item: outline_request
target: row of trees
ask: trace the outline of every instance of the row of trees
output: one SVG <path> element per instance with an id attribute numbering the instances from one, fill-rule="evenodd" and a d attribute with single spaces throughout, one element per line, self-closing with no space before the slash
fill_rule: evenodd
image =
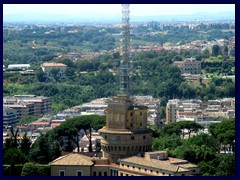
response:
<path id="1" fill-rule="evenodd" d="M 89 152 L 93 152 L 91 138 L 93 130 L 97 130 L 101 128 L 105 125 L 105 116 L 90 115 L 88 116 L 82 116 L 70 119 L 64 122 L 59 126 L 49 131 L 45 134 L 41 134 L 31 146 L 31 141 L 25 134 L 19 143 L 18 137 L 19 133 L 18 129 L 14 129 L 12 126 L 10 130 L 11 132 L 10 138 L 8 138 L 4 144 L 4 164 L 8 165 L 23 164 L 27 162 L 34 162 L 44 164 L 46 164 L 60 156 L 62 152 L 72 152 L 74 148 L 77 148 L 77 151 L 80 152 L 79 142 L 81 136 L 86 135 L 89 140 Z M 98 151 L 100 151 L 100 147 L 98 147 Z"/>
<path id="2" fill-rule="evenodd" d="M 72 152 L 75 147 L 79 153 L 80 149 L 79 145 L 80 137 L 86 135 L 89 141 L 89 152 L 93 152 L 91 138 L 93 130 L 97 130 L 101 128 L 105 125 L 105 116 L 89 115 L 91 116 L 86 116 L 76 117 L 68 120 L 64 122 L 59 126 L 49 131 L 45 134 L 41 134 L 32 145 L 29 138 L 25 134 L 19 144 L 18 137 L 19 131 L 11 126 L 11 135 L 4 144 L 4 156 L 3 161 L 4 165 L 10 165 L 5 167 L 5 175 L 21 175 L 25 176 L 38 175 L 49 175 L 49 167 L 37 165 L 38 164 L 47 164 L 53 160 L 57 158 L 64 152 Z M 19 171 L 19 165 L 22 169 L 22 173 L 18 172 L 17 174 L 12 172 L 15 168 Z M 100 144 L 97 144 L 96 150 L 98 153 L 101 149 Z"/>
<path id="3" fill-rule="evenodd" d="M 188 121 L 172 123 L 164 127 L 160 130 L 155 131 L 155 138 L 152 144 L 152 150 L 167 150 L 170 156 L 188 160 L 190 162 L 198 164 L 200 169 L 200 174 L 206 176 L 220 175 L 225 176 L 231 176 L 235 175 L 235 119 L 228 119 L 230 120 L 225 120 L 220 123 L 211 124 L 209 128 L 209 134 L 203 133 L 199 133 L 193 136 L 189 134 L 189 138 L 183 140 L 183 129 L 188 130 L 189 133 L 195 132 L 195 133 L 202 131 L 198 131 L 203 128 L 200 125 L 193 122 L 188 122 Z M 232 151 L 230 154 L 226 153 L 222 153 L 223 147 L 229 146 Z"/>

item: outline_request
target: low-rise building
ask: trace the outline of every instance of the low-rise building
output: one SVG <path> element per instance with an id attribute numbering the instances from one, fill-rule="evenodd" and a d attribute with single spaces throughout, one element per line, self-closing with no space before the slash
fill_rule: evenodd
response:
<path id="1" fill-rule="evenodd" d="M 91 157 L 78 153 L 72 153 L 62 156 L 51 162 L 49 164 L 51 167 L 51 176 L 191 176 L 198 175 L 199 169 L 197 165 L 188 162 L 188 161 L 180 159 L 168 157 L 167 152 L 163 151 L 157 151 L 155 152 L 146 152 L 145 157 L 133 156 L 127 158 L 119 159 L 119 164 L 111 163 L 109 162 L 108 158 L 97 156 Z"/>
<path id="2" fill-rule="evenodd" d="M 29 68 L 30 68 L 30 64 L 9 64 L 8 66 L 8 70 L 25 70 Z"/>
<path id="3" fill-rule="evenodd" d="M 200 61 L 196 61 L 196 59 L 194 58 L 187 58 L 183 61 L 174 61 L 173 65 L 174 65 L 180 68 L 182 74 L 201 74 L 201 63 Z"/>
<path id="4" fill-rule="evenodd" d="M 60 77 L 65 77 L 65 71 L 67 67 L 67 65 L 60 63 L 48 62 L 44 62 L 46 63 L 41 64 L 41 69 L 42 67 L 43 72 L 47 74 L 47 76 L 52 76 L 52 73 L 51 73 L 53 69 L 54 69 L 58 70 L 57 75 Z"/>

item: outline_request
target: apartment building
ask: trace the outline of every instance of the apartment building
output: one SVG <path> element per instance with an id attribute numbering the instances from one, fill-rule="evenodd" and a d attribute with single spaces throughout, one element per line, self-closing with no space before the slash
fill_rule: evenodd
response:
<path id="1" fill-rule="evenodd" d="M 18 110 L 7 107 L 3 107 L 3 125 L 4 127 L 14 125 L 18 123 L 19 119 L 17 117 L 17 111 Z"/>
<path id="2" fill-rule="evenodd" d="M 28 95 L 15 95 L 13 96 L 9 96 L 3 97 L 3 106 L 6 107 L 12 108 L 16 110 L 17 110 L 17 115 L 19 119 L 23 116 L 26 115 L 36 115 L 45 114 L 51 111 L 51 99 L 47 97 L 42 96 Z"/>
<path id="3" fill-rule="evenodd" d="M 175 100 L 169 100 L 166 107 L 166 123 L 168 124 L 174 122 L 176 122 L 177 118 L 177 107 L 178 103 L 177 101 L 179 100 L 173 101 Z"/>
<path id="4" fill-rule="evenodd" d="M 133 99 L 134 103 L 138 104 L 139 105 L 147 106 L 148 107 L 147 116 L 148 116 L 147 120 L 148 124 L 153 125 L 153 124 L 159 127 L 160 125 L 160 120 L 161 122 L 160 115 L 160 100 L 156 98 L 153 98 L 153 96 L 134 96 Z"/>
<path id="5" fill-rule="evenodd" d="M 181 74 L 201 74 L 201 63 L 200 61 L 196 61 L 196 58 L 187 58 L 183 61 L 174 61 L 173 65 L 174 65 L 180 68 L 181 72 Z"/>
<path id="6" fill-rule="evenodd" d="M 177 99 L 169 100 L 166 107 L 166 123 L 168 124 L 172 122 L 185 121 L 183 120 L 193 121 L 197 122 L 206 126 L 215 121 L 219 121 L 230 118 L 235 118 L 235 98 L 223 98 L 225 99 L 213 100 L 209 100 L 205 102 L 203 102 L 200 100 L 195 99 L 187 100 L 181 100 Z"/>
<path id="7" fill-rule="evenodd" d="M 7 104 L 5 105 L 4 103 L 3 107 L 11 108 L 16 110 L 17 112 L 17 118 L 19 121 L 22 116 L 30 115 L 34 115 L 34 104 L 28 103 L 20 103 L 18 104 Z"/>

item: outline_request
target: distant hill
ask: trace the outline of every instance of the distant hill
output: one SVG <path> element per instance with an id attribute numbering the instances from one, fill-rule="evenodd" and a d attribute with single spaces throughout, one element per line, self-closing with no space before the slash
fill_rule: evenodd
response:
<path id="1" fill-rule="evenodd" d="M 4 23 L 8 22 L 37 23 L 49 23 L 58 22 L 91 23 L 120 23 L 122 19 L 116 16 L 112 16 L 102 15 L 98 16 L 90 14 L 81 15 L 73 16 L 66 15 L 48 14 L 34 14 L 30 13 L 32 14 L 17 14 L 3 15 L 3 21 Z M 201 12 L 199 13 L 194 14 L 176 15 L 170 15 L 148 16 L 134 16 L 133 22 L 159 21 L 206 21 L 227 20 L 235 20 L 235 13 L 233 12 L 229 12 L 209 13 Z"/>

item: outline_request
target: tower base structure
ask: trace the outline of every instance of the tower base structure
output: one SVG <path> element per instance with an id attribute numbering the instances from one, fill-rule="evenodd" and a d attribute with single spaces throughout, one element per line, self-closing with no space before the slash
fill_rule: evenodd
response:
<path id="1" fill-rule="evenodd" d="M 146 151 L 150 151 L 151 147 L 152 139 L 152 130 L 147 127 L 147 107 L 134 105 L 127 94 L 120 94 L 116 96 L 109 102 L 106 115 L 106 126 L 99 130 L 100 134 L 102 137 L 101 142 L 101 146 L 105 157 L 109 158 L 110 162 L 116 163 L 119 159 L 136 155 L 142 155 Z"/>

